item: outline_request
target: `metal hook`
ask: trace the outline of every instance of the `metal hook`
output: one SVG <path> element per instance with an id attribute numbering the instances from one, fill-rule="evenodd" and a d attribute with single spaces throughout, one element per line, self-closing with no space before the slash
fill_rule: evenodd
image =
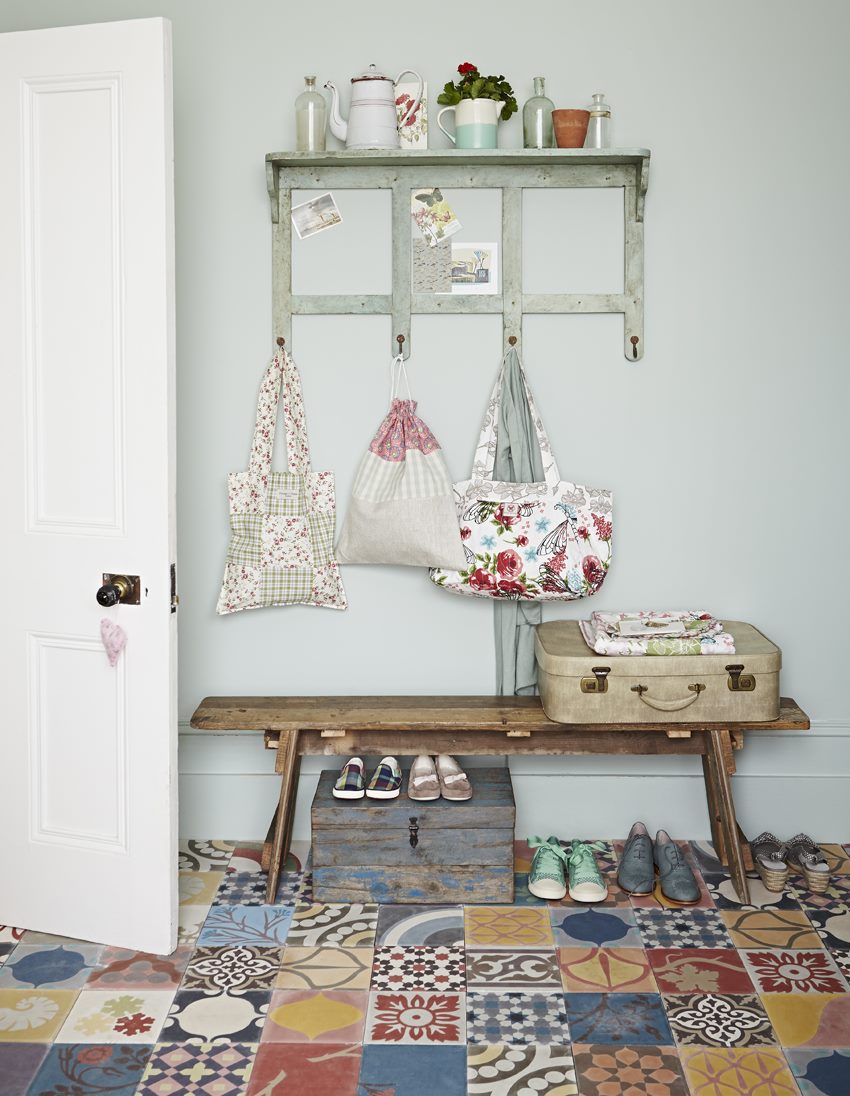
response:
<path id="1" fill-rule="evenodd" d="M 285 345 L 285 339 L 282 337 L 278 337 L 276 340 L 278 347 L 283 348 Z"/>
<path id="2" fill-rule="evenodd" d="M 633 335 L 630 339 L 632 346 L 633 359 L 638 359 L 638 352 L 637 345 L 640 340 L 637 335 Z"/>
<path id="3" fill-rule="evenodd" d="M 518 340 L 516 336 L 512 335 L 508 337 L 508 342 L 511 347 L 515 346 Z"/>
<path id="4" fill-rule="evenodd" d="M 402 333 L 396 336 L 396 340 L 398 344 L 399 354 L 403 354 L 403 345 L 405 341 L 405 337 Z"/>

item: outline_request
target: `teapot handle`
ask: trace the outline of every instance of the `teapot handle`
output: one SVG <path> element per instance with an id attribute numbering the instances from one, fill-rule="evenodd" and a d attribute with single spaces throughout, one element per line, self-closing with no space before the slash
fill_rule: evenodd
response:
<path id="1" fill-rule="evenodd" d="M 418 90 L 413 101 L 408 107 L 398 124 L 399 129 L 404 126 L 409 118 L 418 108 L 421 101 L 424 85 L 422 77 L 415 70 L 403 70 L 397 77 L 395 81 L 396 86 L 400 81 L 403 76 L 409 74 L 415 77 L 418 82 Z"/>

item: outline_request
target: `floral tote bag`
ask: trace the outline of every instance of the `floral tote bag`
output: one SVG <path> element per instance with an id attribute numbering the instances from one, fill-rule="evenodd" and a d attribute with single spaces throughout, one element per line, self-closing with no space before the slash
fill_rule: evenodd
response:
<path id="1" fill-rule="evenodd" d="M 493 476 L 505 363 L 503 363 L 485 415 L 470 479 L 454 484 L 456 506 L 467 563 L 461 571 L 432 568 L 429 575 L 434 583 L 460 595 L 540 601 L 579 599 L 599 591 L 610 566 L 612 534 L 612 492 L 590 488 L 561 479 L 521 364 L 520 373 L 544 466 L 544 483 L 495 482 Z"/>
<path id="2" fill-rule="evenodd" d="M 217 613 L 226 614 L 245 609 L 299 604 L 345 610 L 347 602 L 333 548 L 335 521 L 335 492 L 333 472 L 311 470 L 299 372 L 290 355 L 281 347 L 266 370 L 259 395 L 255 430 L 248 471 L 229 474 L 228 485 L 231 533 Z M 272 472 L 272 456 L 279 402 L 282 403 L 288 458 L 288 471 Z"/>
<path id="3" fill-rule="evenodd" d="M 416 566 L 463 567 L 465 559 L 456 517 L 451 481 L 441 447 L 424 421 L 416 415 L 417 404 L 407 387 L 407 399 L 400 398 L 402 381 L 408 386 L 403 357 L 399 354 L 391 365 L 390 408 L 360 463 L 336 551 L 338 562 L 345 564 L 396 564 Z"/>

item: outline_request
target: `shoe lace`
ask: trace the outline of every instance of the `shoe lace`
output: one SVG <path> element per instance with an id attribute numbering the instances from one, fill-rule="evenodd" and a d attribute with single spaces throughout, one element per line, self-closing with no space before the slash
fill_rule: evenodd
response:
<path id="1" fill-rule="evenodd" d="M 532 863 L 531 873 L 539 878 L 549 878 L 562 880 L 564 872 L 564 865 L 568 864 L 570 858 L 560 844 L 544 840 L 538 836 L 527 838 L 528 846 L 536 850 Z"/>
<path id="2" fill-rule="evenodd" d="M 570 874 L 575 883 L 587 882 L 598 882 L 600 878 L 599 870 L 592 850 L 588 844 L 576 840 L 572 845 L 572 850 L 569 858 Z"/>

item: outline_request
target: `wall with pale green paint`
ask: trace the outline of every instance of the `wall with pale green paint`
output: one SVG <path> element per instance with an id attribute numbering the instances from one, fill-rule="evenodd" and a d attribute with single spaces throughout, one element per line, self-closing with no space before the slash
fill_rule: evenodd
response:
<path id="1" fill-rule="evenodd" d="M 744 826 L 846 839 L 850 720 L 842 633 L 850 605 L 844 560 L 849 528 L 847 491 L 850 337 L 846 329 L 850 151 L 837 135 L 850 109 L 846 56 L 850 8 L 840 0 L 809 5 L 781 0 L 583 4 L 456 5 L 437 17 L 382 0 L 363 5 L 181 0 L 3 0 L 0 31 L 164 14 L 173 22 L 176 135 L 179 433 L 180 707 L 185 722 L 199 699 L 211 693 L 487 693 L 494 683 L 490 608 L 431 589 L 423 572 L 398 568 L 346 568 L 347 614 L 299 608 L 216 618 L 214 608 L 227 537 L 225 474 L 246 465 L 258 381 L 271 346 L 270 229 L 263 154 L 294 145 L 293 101 L 307 72 L 341 83 L 374 60 L 391 72 L 414 66 L 430 81 L 433 121 L 436 93 L 460 60 L 508 75 L 522 100 L 540 72 L 556 105 L 582 106 L 601 88 L 613 106 L 617 143 L 653 150 L 646 220 L 646 354 L 640 366 L 623 359 L 621 319 L 614 317 L 540 317 L 525 320 L 524 359 L 565 477 L 615 490 L 615 560 L 598 608 L 705 606 L 719 615 L 753 620 L 784 649 L 783 689 L 810 710 L 815 726 L 811 736 L 771 736 L 752 744 L 741 759 L 737 793 Z M 694 762 L 675 759 L 528 759 L 512 761 L 523 831 L 616 835 L 636 816 L 683 834 L 708 833 Z M 357 460 L 385 408 L 390 328 L 383 317 L 296 320 L 294 348 L 303 376 L 314 463 L 337 471 L 340 508 L 344 508 Z M 467 473 L 483 404 L 498 365 L 501 328 L 497 317 L 431 317 L 414 320 L 411 379 L 422 413 L 440 439 L 455 477 Z M 617 195 L 587 192 L 541 196 L 526 208 L 528 289 L 605 292 L 621 280 Z M 251 837 L 263 834 L 275 795 L 272 762 L 256 739 L 182 735 L 182 832 Z M 386 292 L 389 275 L 389 215 L 384 196 L 338 193 L 345 224 L 297 248 L 296 275 L 301 291 Z M 467 239 L 496 239 L 495 196 L 456 195 Z M 297 829 L 304 836 L 318 761 L 305 761 Z M 517 118 L 501 129 L 504 146 L 522 143 Z M 578 617 L 591 606 L 546 608 L 545 616 Z M 446 143 L 432 124 L 433 145 Z"/>

